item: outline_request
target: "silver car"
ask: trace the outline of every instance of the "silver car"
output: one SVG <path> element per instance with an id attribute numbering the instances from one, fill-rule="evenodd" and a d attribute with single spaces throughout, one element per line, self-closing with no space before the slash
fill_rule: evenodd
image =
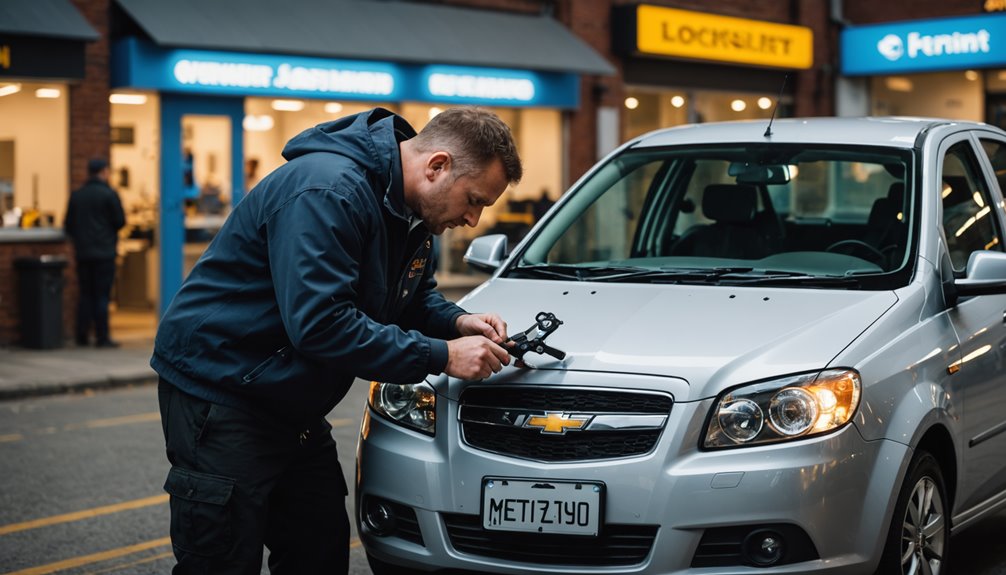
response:
<path id="1" fill-rule="evenodd" d="M 465 259 L 494 275 L 461 302 L 469 310 L 498 311 L 509 324 L 518 361 L 482 382 L 435 376 L 411 386 L 372 383 L 358 448 L 356 522 L 374 573 L 448 572 L 605 574 L 754 573 L 941 573 L 951 560 L 950 535 L 1006 506 L 1006 235 L 1006 132 L 983 124 L 910 118 L 823 118 L 693 125 L 653 132 L 623 145 L 584 176 L 508 255 L 505 236 L 476 238 Z"/>

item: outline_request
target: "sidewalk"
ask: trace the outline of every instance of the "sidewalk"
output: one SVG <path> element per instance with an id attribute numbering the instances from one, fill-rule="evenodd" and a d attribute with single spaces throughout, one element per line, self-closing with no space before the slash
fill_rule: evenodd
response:
<path id="1" fill-rule="evenodd" d="M 118 312 L 112 315 L 111 327 L 112 337 L 121 343 L 121 347 L 113 349 L 76 346 L 69 341 L 62 348 L 42 350 L 14 347 L 0 348 L 0 401 L 26 397 L 129 385 L 153 383 L 157 381 L 157 375 L 148 365 L 153 346 L 155 320 L 153 314 Z"/>

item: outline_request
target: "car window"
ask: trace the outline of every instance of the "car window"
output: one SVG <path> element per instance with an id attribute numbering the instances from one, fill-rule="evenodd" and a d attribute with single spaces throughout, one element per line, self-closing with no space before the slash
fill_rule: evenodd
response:
<path id="1" fill-rule="evenodd" d="M 942 220 L 950 257 L 955 272 L 963 274 L 971 253 L 977 250 L 991 250 L 1002 251 L 1001 234 L 992 211 L 992 202 L 988 187 L 978 168 L 977 159 L 969 142 L 964 141 L 951 146 L 943 160 L 940 186 L 943 210 Z"/>
<path id="2" fill-rule="evenodd" d="M 995 173 L 998 182 L 1001 195 L 1006 196 L 1006 144 L 999 141 L 987 139 L 981 139 L 982 148 L 989 160 Z"/>
<path id="3" fill-rule="evenodd" d="M 589 267 L 640 266 L 664 269 L 714 269 L 750 267 L 756 270 L 830 276 L 861 276 L 891 272 L 907 267 L 911 221 L 911 150 L 838 146 L 750 144 L 744 145 L 628 150 L 595 171 L 534 236 L 518 261 L 523 266 L 561 265 Z"/>

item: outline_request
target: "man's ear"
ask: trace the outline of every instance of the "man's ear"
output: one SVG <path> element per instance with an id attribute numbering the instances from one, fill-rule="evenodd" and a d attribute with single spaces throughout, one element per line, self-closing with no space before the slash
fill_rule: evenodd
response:
<path id="1" fill-rule="evenodd" d="M 452 163 L 452 159 L 449 153 L 445 151 L 438 151 L 431 154 L 427 159 L 426 176 L 428 180 L 433 181 L 438 176 L 449 171 Z"/>

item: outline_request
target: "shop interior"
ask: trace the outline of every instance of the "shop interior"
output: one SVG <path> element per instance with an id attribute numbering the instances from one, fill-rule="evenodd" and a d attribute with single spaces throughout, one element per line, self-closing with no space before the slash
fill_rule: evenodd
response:
<path id="1" fill-rule="evenodd" d="M 725 92 L 709 90 L 695 90 L 637 87 L 626 89 L 624 122 L 622 134 L 624 141 L 657 129 L 692 123 L 740 120 L 767 119 L 771 117 L 777 95 L 741 92 Z"/>

